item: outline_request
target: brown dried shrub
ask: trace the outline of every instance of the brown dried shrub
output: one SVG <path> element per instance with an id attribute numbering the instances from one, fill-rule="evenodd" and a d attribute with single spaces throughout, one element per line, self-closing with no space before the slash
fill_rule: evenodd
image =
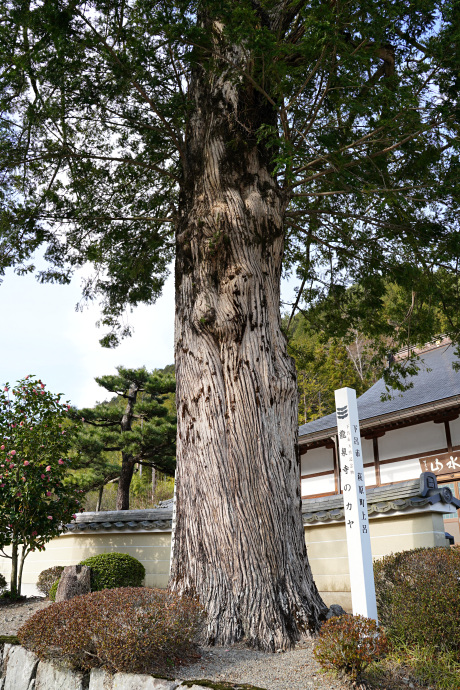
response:
<path id="1" fill-rule="evenodd" d="M 141 673 L 163 672 L 190 659 L 204 621 L 203 610 L 195 599 L 181 597 L 165 590 L 127 587 L 100 591 L 76 597 L 68 601 L 56 603 L 32 616 L 18 631 L 18 638 L 24 647 L 34 652 L 42 659 L 62 659 L 75 669 L 88 670 L 94 667 L 102 667 L 112 672 Z"/>
<path id="2" fill-rule="evenodd" d="M 377 626 L 376 621 L 359 615 L 346 615 L 332 618 L 324 623 L 320 632 L 320 637 L 316 644 L 313 652 L 316 659 L 324 669 L 345 673 L 354 681 L 360 678 L 362 673 L 371 662 L 376 660 L 386 653 L 388 649 L 388 644 L 384 631 Z"/>

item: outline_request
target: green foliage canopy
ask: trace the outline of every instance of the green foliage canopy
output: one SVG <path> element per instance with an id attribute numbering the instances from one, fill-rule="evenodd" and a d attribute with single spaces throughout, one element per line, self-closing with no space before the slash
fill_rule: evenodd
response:
<path id="1" fill-rule="evenodd" d="M 266 116 L 264 126 L 253 129 L 249 109 L 235 114 L 234 127 L 244 129 L 249 144 L 262 143 L 271 154 L 271 169 L 285 198 L 286 270 L 296 270 L 300 283 L 297 305 L 309 304 L 311 318 L 331 335 L 340 336 L 354 327 L 372 337 L 391 334 L 401 346 L 404 336 L 381 316 L 386 278 L 423 299 L 433 296 L 444 310 L 448 333 L 458 339 L 459 321 L 458 263 L 460 252 L 458 227 L 459 143 L 459 0 L 325 2 L 320 0 L 292 3 L 263 0 L 187 2 L 47 0 L 1 0 L 0 51 L 0 172 L 3 183 L 0 198 L 0 267 L 24 271 L 33 270 L 31 256 L 44 243 L 50 267 L 39 274 L 40 280 L 67 282 L 74 268 L 91 261 L 95 271 L 84 287 L 84 297 L 102 299 L 103 323 L 109 330 L 103 344 L 112 345 L 130 329 L 118 323 L 126 306 L 156 300 L 174 252 L 173 228 L 182 222 L 180 199 L 187 159 L 187 134 L 196 105 L 188 97 L 191 79 L 216 73 L 248 94 L 248 101 L 256 95 Z M 346 289 L 351 285 L 361 286 L 353 293 Z"/>

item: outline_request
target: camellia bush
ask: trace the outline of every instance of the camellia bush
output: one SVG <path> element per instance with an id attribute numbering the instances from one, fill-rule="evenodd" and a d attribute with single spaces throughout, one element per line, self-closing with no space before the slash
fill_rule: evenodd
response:
<path id="1" fill-rule="evenodd" d="M 26 557 L 33 550 L 44 550 L 45 544 L 61 532 L 65 523 L 70 521 L 80 507 L 75 488 L 63 483 L 68 463 L 67 456 L 73 431 L 67 419 L 68 404 L 61 401 L 61 397 L 46 390 L 45 385 L 34 377 L 27 376 L 12 387 L 7 383 L 0 392 L 0 555 L 12 559 L 11 580 L 11 595 L 20 596 L 23 565 Z"/>

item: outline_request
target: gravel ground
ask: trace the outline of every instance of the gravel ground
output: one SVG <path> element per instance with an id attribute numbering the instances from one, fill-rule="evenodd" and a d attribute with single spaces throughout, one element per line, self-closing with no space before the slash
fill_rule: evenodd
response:
<path id="1" fill-rule="evenodd" d="M 292 651 L 283 653 L 267 654 L 247 649 L 241 644 L 230 647 L 200 648 L 201 658 L 195 663 L 176 671 L 177 677 L 184 679 L 206 679 L 218 682 L 248 684 L 267 690 L 348 690 L 349 686 L 337 680 L 328 678 L 319 671 L 319 667 L 312 654 L 313 644 L 310 640 L 305 640 Z M 50 605 L 50 601 L 40 597 L 33 597 L 19 603 L 11 604 L 0 600 L 0 635 L 15 635 L 18 629 L 33 613 Z"/>
<path id="2" fill-rule="evenodd" d="M 45 608 L 52 603 L 43 597 L 30 597 L 25 600 L 17 603 L 11 603 L 7 600 L 0 600 L 0 635 L 15 635 L 17 631 L 29 617 L 39 610 Z"/>
<path id="3" fill-rule="evenodd" d="M 344 684 L 338 680 L 332 679 L 320 672 L 319 667 L 313 656 L 313 642 L 306 640 L 297 645 L 295 650 L 283 653 L 268 654 L 251 650 L 239 644 L 229 647 L 200 648 L 202 657 L 197 663 L 183 668 L 177 675 L 182 679 L 205 679 L 223 682 L 248 684 L 268 690 L 349 690 L 350 686 Z"/>

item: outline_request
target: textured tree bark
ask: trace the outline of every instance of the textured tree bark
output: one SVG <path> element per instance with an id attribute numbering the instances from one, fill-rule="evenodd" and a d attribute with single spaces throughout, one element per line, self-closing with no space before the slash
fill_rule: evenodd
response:
<path id="1" fill-rule="evenodd" d="M 96 505 L 96 511 L 94 512 L 100 512 L 102 507 L 103 494 L 104 490 L 104 485 L 103 485 L 99 487 L 98 497 Z"/>
<path id="2" fill-rule="evenodd" d="M 129 453 L 122 452 L 122 465 L 118 485 L 116 504 L 116 510 L 129 510 L 129 490 L 134 470 L 135 460 Z M 122 432 L 130 431 L 134 412 L 134 408 L 139 390 L 139 386 L 133 383 L 130 387 L 127 394 L 127 402 L 124 414 L 121 423 L 121 428 Z"/>
<path id="3" fill-rule="evenodd" d="M 303 632 L 315 632 L 326 609 L 313 581 L 307 557 L 301 516 L 300 475 L 296 453 L 297 427 L 297 398 L 295 369 L 280 327 L 280 283 L 283 249 L 283 215 L 286 205 L 271 169 L 270 152 L 256 140 L 255 132 L 262 123 L 273 124 L 276 115 L 258 93 L 221 74 L 213 79 L 196 69 L 190 89 L 192 112 L 188 128 L 180 226 L 177 235 L 176 284 L 176 357 L 178 432 L 177 457 L 177 522 L 170 585 L 178 592 L 198 595 L 208 614 L 207 640 L 212 644 L 228 644 L 244 638 L 250 645 L 269 651 L 290 648 Z"/>
<path id="4" fill-rule="evenodd" d="M 19 548 L 17 542 L 12 542 L 12 561 L 10 579 L 10 590 L 13 595 L 20 595 L 20 590 L 18 587 L 18 558 L 19 554 L 18 552 Z"/>

